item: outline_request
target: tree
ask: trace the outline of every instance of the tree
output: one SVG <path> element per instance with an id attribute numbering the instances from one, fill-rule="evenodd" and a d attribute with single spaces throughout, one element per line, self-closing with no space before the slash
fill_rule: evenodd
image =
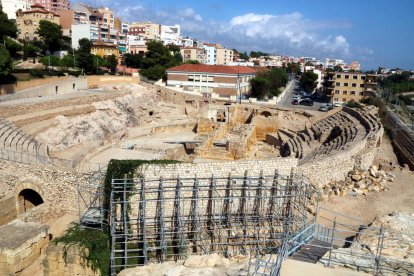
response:
<path id="1" fill-rule="evenodd" d="M 140 73 L 144 76 L 152 80 L 157 80 L 164 77 L 166 69 L 180 64 L 182 63 L 182 57 L 180 53 L 176 51 L 172 56 L 170 49 L 162 44 L 162 42 L 153 40 L 148 42 L 147 43 L 147 48 L 148 50 L 145 55 L 141 62 L 141 69 Z"/>
<path id="2" fill-rule="evenodd" d="M 170 45 L 167 46 L 170 51 L 174 53 L 179 53 L 181 49 L 180 48 L 179 46 L 170 44 Z"/>
<path id="3" fill-rule="evenodd" d="M 23 50 L 25 54 L 26 57 L 32 57 L 32 58 L 36 57 L 40 50 L 40 49 L 36 47 L 33 43 L 26 43 L 23 48 Z"/>
<path id="4" fill-rule="evenodd" d="M 0 83 L 9 83 L 9 80 L 11 76 L 12 70 L 12 60 L 8 51 L 4 45 L 0 44 Z"/>
<path id="5" fill-rule="evenodd" d="M 247 61 L 248 61 L 250 57 L 246 54 L 248 53 L 246 52 L 242 53 L 239 53 L 239 58 L 244 60 Z"/>
<path id="6" fill-rule="evenodd" d="M 77 51 L 77 58 L 78 66 L 83 70 L 88 73 L 92 72 L 94 67 L 93 60 L 93 55 L 91 54 L 92 42 L 85 38 L 79 40 L 79 48 Z"/>
<path id="7" fill-rule="evenodd" d="M 75 59 L 73 55 L 67 54 L 69 55 L 65 55 L 62 59 L 61 62 L 61 66 L 64 68 L 74 67 L 76 66 L 75 62 L 76 64 L 76 57 Z"/>
<path id="8" fill-rule="evenodd" d="M 287 63 L 286 68 L 286 69 L 288 73 L 292 73 L 296 75 L 300 75 L 301 73 L 300 64 L 298 63 Z"/>
<path id="9" fill-rule="evenodd" d="M 52 66 L 57 67 L 61 66 L 61 61 L 59 57 L 52 55 L 50 56 L 45 56 L 41 57 L 39 61 L 45 66 L 48 66 L 50 62 L 51 67 Z"/>
<path id="10" fill-rule="evenodd" d="M 256 51 L 251 51 L 250 56 L 250 57 L 257 58 L 264 56 L 270 56 L 268 55 L 270 54 L 266 53 L 260 51 L 254 52 Z"/>
<path id="11" fill-rule="evenodd" d="M 265 77 L 261 76 L 258 76 L 250 80 L 251 90 L 251 96 L 261 99 L 265 98 L 267 90 L 268 85 L 268 81 Z"/>
<path id="12" fill-rule="evenodd" d="M 124 55 L 124 61 L 126 66 L 129 67 L 136 68 L 140 68 L 142 62 L 143 56 L 139 54 L 130 54 L 128 53 Z"/>
<path id="13" fill-rule="evenodd" d="M 115 74 L 117 66 L 118 65 L 118 61 L 115 55 L 112 55 L 105 58 L 104 66 L 110 69 L 111 73 Z"/>
<path id="14" fill-rule="evenodd" d="M 141 69 L 139 73 L 151 80 L 158 80 L 163 78 L 165 74 L 165 68 L 162 66 L 158 64 L 156 65 L 151 67 L 147 69 Z"/>
<path id="15" fill-rule="evenodd" d="M 184 63 L 186 64 L 199 64 L 201 63 L 197 60 L 189 60 Z"/>
<path id="16" fill-rule="evenodd" d="M 0 4 L 0 42 L 3 43 L 6 36 L 14 38 L 18 37 L 17 36 L 17 27 L 15 23 L 11 20 L 8 19 L 7 14 L 3 12 L 2 6 Z"/>
<path id="17" fill-rule="evenodd" d="M 256 77 L 250 80 L 251 90 L 251 95 L 260 99 L 274 97 L 272 96 L 277 96 L 281 93 L 280 88 L 286 85 L 288 81 L 288 76 L 287 72 L 283 69 L 279 68 L 273 68 L 272 70 L 259 72 Z"/>
<path id="18" fill-rule="evenodd" d="M 39 26 L 37 32 L 37 33 L 41 39 L 45 42 L 46 48 L 49 51 L 56 51 L 61 49 L 62 43 L 62 38 L 63 34 L 61 26 L 55 23 L 46 20 L 42 20 L 39 22 Z"/>
<path id="19" fill-rule="evenodd" d="M 333 67 L 335 68 L 333 68 L 335 72 L 342 72 L 343 70 L 341 66 L 337 65 L 335 66 Z"/>
<path id="20" fill-rule="evenodd" d="M 19 57 L 18 52 L 22 51 L 23 48 L 21 44 L 10 38 L 6 37 L 4 40 L 5 44 L 6 47 L 12 57 L 17 57 L 18 55 Z"/>
<path id="21" fill-rule="evenodd" d="M 300 80 L 301 87 L 306 91 L 314 92 L 312 91 L 316 88 L 317 84 L 318 75 L 314 73 L 311 71 L 306 71 L 302 76 Z"/>

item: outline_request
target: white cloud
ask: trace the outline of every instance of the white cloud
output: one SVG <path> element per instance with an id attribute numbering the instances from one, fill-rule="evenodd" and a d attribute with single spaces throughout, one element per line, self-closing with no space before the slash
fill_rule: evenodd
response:
<path id="1" fill-rule="evenodd" d="M 359 58 L 354 55 L 371 55 L 369 48 L 362 50 L 353 49 L 344 35 L 338 34 L 327 34 L 330 30 L 350 27 L 349 22 L 327 21 L 317 21 L 306 18 L 303 14 L 296 12 L 281 15 L 249 13 L 236 16 L 227 21 L 206 20 L 192 8 L 178 9 L 171 8 L 152 12 L 151 21 L 169 25 L 180 24 L 183 35 L 188 35 L 203 40 L 220 43 L 226 46 L 244 51 L 257 50 L 275 53 L 284 53 L 294 55 L 310 55 L 319 57 L 334 56 L 341 58 Z M 120 11 L 120 16 L 130 21 L 148 20 L 148 12 L 143 6 L 136 6 L 122 7 L 114 2 L 113 7 L 116 11 Z M 104 2 L 109 0 L 99 0 Z"/>

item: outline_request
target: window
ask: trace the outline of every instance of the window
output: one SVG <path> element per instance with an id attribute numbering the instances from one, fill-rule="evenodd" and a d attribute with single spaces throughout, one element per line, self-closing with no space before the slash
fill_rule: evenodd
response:
<path id="1" fill-rule="evenodd" d="M 361 76 L 361 79 L 364 80 L 367 78 L 365 76 Z"/>
<path id="2" fill-rule="evenodd" d="M 194 77 L 195 76 L 192 75 L 188 76 L 188 81 L 194 81 Z"/>
<path id="3" fill-rule="evenodd" d="M 351 91 L 350 93 L 351 95 L 355 95 L 356 93 L 356 91 Z"/>
<path id="4" fill-rule="evenodd" d="M 358 85 L 356 83 L 352 83 L 352 87 L 356 87 Z"/>
<path id="5" fill-rule="evenodd" d="M 346 98 L 342 98 L 342 102 L 346 102 Z"/>
<path id="6" fill-rule="evenodd" d="M 344 86 L 347 87 L 348 87 L 348 83 L 344 83 Z"/>
<path id="7" fill-rule="evenodd" d="M 337 73 L 336 78 L 341 78 L 341 76 L 342 75 L 338 74 Z"/>
<path id="8" fill-rule="evenodd" d="M 349 79 L 349 75 L 345 75 L 345 79 Z"/>
<path id="9" fill-rule="evenodd" d="M 340 94 L 340 91 L 339 90 L 335 90 L 335 94 Z"/>
<path id="10" fill-rule="evenodd" d="M 347 95 L 347 91 L 343 91 L 343 95 Z"/>
<path id="11" fill-rule="evenodd" d="M 336 82 L 336 86 L 340 86 L 340 83 L 338 82 Z"/>
<path id="12" fill-rule="evenodd" d="M 359 95 L 362 96 L 364 95 L 364 92 L 359 92 Z"/>
<path id="13" fill-rule="evenodd" d="M 360 84 L 360 88 L 364 88 L 364 84 Z"/>
<path id="14" fill-rule="evenodd" d="M 339 101 L 339 98 L 334 98 L 334 101 Z"/>
<path id="15" fill-rule="evenodd" d="M 357 75 L 353 75 L 353 79 L 356 80 L 358 79 L 358 76 Z"/>

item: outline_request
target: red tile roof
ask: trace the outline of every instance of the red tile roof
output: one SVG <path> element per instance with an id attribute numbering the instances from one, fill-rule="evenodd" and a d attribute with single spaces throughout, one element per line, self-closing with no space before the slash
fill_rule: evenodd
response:
<path id="1" fill-rule="evenodd" d="M 249 67 L 243 66 L 235 66 L 215 65 L 193 64 L 184 64 L 174 67 L 173 67 L 167 70 L 167 72 L 188 72 L 207 73 L 230 74 L 256 74 L 256 70 L 253 69 Z"/>

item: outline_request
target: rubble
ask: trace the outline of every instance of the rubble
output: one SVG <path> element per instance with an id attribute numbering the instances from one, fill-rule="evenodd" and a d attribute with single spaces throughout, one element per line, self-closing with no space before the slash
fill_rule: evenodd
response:
<path id="1" fill-rule="evenodd" d="M 386 185 L 387 182 L 395 182 L 395 174 L 386 172 L 380 169 L 379 170 L 377 166 L 373 165 L 366 171 L 354 170 L 349 172 L 347 177 L 343 180 L 339 181 L 334 181 L 330 182 L 323 187 L 320 191 L 321 199 L 326 200 L 330 199 L 334 196 L 348 196 L 346 195 L 357 196 L 367 195 L 370 193 L 374 193 L 390 189 Z"/>

